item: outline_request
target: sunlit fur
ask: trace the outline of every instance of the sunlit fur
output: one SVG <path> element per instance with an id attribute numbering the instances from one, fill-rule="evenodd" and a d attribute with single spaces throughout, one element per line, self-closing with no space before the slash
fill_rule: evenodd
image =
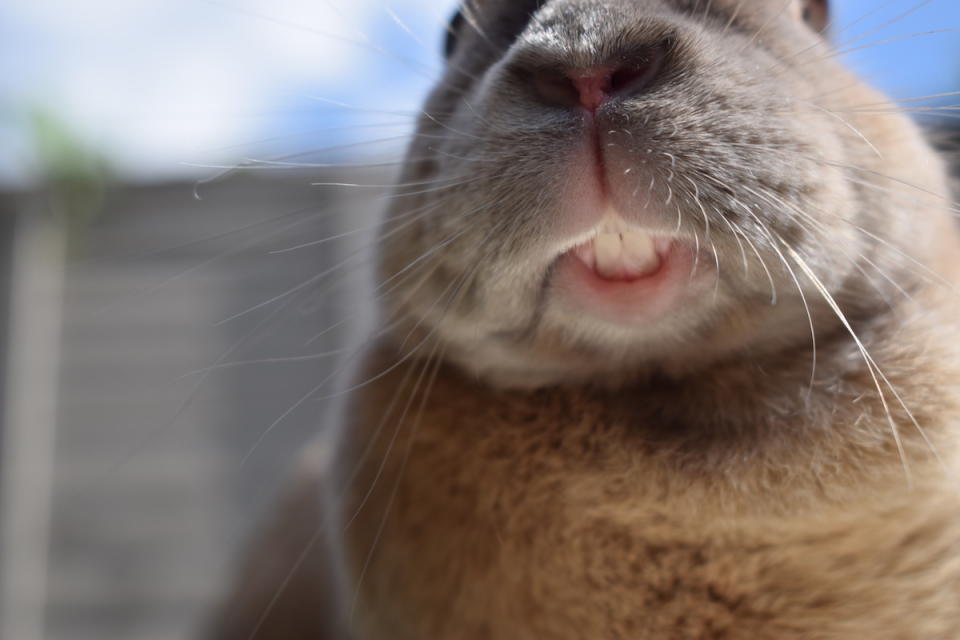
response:
<path id="1" fill-rule="evenodd" d="M 477 0 L 466 7 L 445 74 L 426 104 L 379 243 L 385 334 L 370 348 L 347 407 L 335 463 L 322 483 L 330 554 L 302 554 L 296 568 L 329 566 L 329 591 L 263 587 L 269 606 L 253 604 L 258 638 L 298 637 L 271 631 L 295 614 L 308 616 L 310 596 L 337 600 L 344 623 L 358 640 L 488 640 L 678 639 L 779 640 L 940 639 L 960 637 L 960 502 L 956 484 L 960 368 L 955 325 L 960 251 L 944 166 L 909 119 L 850 74 L 794 3 L 769 0 Z M 519 79 L 530 65 L 585 66 L 665 41 L 670 53 L 663 75 L 645 92 L 608 106 L 609 165 L 617 198 L 659 231 L 684 237 L 702 250 L 696 268 L 712 275 L 710 288 L 692 287 L 676 310 L 660 321 L 624 327 L 563 307 L 552 289 L 552 266 L 571 241 L 556 229 L 556 212 L 570 205 L 569 160 L 585 136 L 575 110 L 544 106 Z"/>
<path id="2" fill-rule="evenodd" d="M 781 258 L 780 238 L 800 253 L 852 318 L 873 314 L 897 289 L 870 264 L 881 264 L 888 278 L 907 288 L 916 277 L 901 252 L 922 261 L 947 216 L 937 196 L 945 193 L 941 164 L 904 117 L 850 112 L 853 106 L 883 102 L 883 98 L 855 81 L 813 31 L 793 19 L 780 2 L 714 2 L 709 13 L 695 2 L 631 1 L 617 2 L 549 1 L 507 49 L 484 37 L 484 21 L 495 23 L 498 15 L 524 11 L 510 2 L 486 2 L 474 11 L 477 29 L 464 29 L 444 79 L 427 102 L 403 181 L 435 184 L 437 188 L 397 198 L 392 214 L 434 206 L 421 222 L 383 242 L 384 274 L 390 276 L 436 245 L 449 240 L 450 247 L 425 260 L 437 269 L 425 283 L 415 278 L 389 298 L 391 307 L 443 342 L 449 359 L 495 383 L 547 383 L 575 379 L 598 382 L 640 370 L 688 371 L 746 351 L 766 352 L 809 341 L 809 322 L 793 276 Z M 609 107 L 611 153 L 619 171 L 626 201 L 637 186 L 642 190 L 627 204 L 640 211 L 647 205 L 652 182 L 654 203 L 672 202 L 655 221 L 663 232 L 673 233 L 681 217 L 680 234 L 702 244 L 701 269 L 720 268 L 717 292 L 693 292 L 680 310 L 655 326 L 613 327 L 565 310 L 543 292 L 560 241 L 549 233 L 566 192 L 567 164 L 584 137 L 582 118 L 575 110 L 544 107 L 511 71 L 543 60 L 562 68 L 593 65 L 668 37 L 674 49 L 662 80 L 651 90 Z M 812 283 L 801 278 L 818 333 L 834 332 L 840 324 Z M 904 187 L 883 174 L 937 195 L 916 200 L 890 197 L 884 189 Z M 879 246 L 864 230 L 892 240 L 896 247 Z M 464 294 L 457 304 L 444 304 L 457 288 Z"/>

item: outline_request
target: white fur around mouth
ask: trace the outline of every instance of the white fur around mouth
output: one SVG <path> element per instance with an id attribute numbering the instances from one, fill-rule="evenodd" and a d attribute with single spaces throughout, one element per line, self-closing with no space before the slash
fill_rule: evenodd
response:
<path id="1" fill-rule="evenodd" d="M 626 281 L 637 280 L 651 275 L 660 269 L 661 263 L 654 237 L 645 231 L 625 228 L 619 223 L 608 223 L 599 228 L 592 238 L 574 248 L 575 255 L 599 276 L 605 280 Z"/>

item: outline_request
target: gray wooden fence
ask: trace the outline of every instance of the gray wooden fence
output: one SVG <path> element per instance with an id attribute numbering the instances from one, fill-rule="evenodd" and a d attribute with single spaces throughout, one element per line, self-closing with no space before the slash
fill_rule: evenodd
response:
<path id="1" fill-rule="evenodd" d="M 339 366 L 336 358 L 236 365 L 240 362 L 297 357 L 342 348 L 370 318 L 369 308 L 355 305 L 367 261 L 361 250 L 380 201 L 368 194 L 358 201 L 342 190 L 311 186 L 317 176 L 288 176 L 282 179 L 229 179 L 204 187 L 198 201 L 190 184 L 120 188 L 111 192 L 101 217 L 82 234 L 73 236 L 63 284 L 60 360 L 52 466 L 48 553 L 43 562 L 27 563 L 22 553 L 38 543 L 19 522 L 0 562 L 21 572 L 19 578 L 8 575 L 4 629 L 17 629 L 17 640 L 102 640 L 175 639 L 192 637 L 229 577 L 235 555 L 275 493 L 296 453 L 323 429 L 327 402 L 301 399 Z M 30 504 L 43 482 L 31 460 L 19 460 L 31 482 L 4 492 Z M 14 242 L 9 217 L 0 216 L 0 245 Z M 308 286 L 303 283 L 346 259 L 347 266 Z M 326 237 L 357 230 L 339 241 L 292 249 Z M 44 585 L 42 596 L 25 590 L 31 580 Z M 7 434 L 30 427 L 6 424 Z M 345 322 L 345 313 L 360 313 Z M 40 611 L 39 625 L 30 617 Z"/>

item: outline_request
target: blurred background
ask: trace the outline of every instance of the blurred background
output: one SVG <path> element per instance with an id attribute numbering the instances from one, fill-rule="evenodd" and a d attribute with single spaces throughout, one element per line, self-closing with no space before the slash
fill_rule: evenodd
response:
<path id="1" fill-rule="evenodd" d="M 0 638 L 9 640 L 194 638 L 231 572 L 236 555 L 284 481 L 296 454 L 323 431 L 334 379 L 371 320 L 364 249 L 424 93 L 439 72 L 442 32 L 455 0 L 61 0 L 6 0 L 0 4 Z M 953 0 L 835 0 L 834 39 L 851 65 L 893 96 L 944 140 L 955 134 L 960 76 L 960 4 Z"/>

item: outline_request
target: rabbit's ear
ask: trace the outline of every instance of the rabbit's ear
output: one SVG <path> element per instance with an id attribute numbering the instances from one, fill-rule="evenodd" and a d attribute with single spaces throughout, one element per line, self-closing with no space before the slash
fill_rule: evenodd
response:
<path id="1" fill-rule="evenodd" d="M 451 19 L 446 29 L 446 35 L 444 47 L 444 56 L 449 59 L 456 48 L 457 43 L 464 21 L 464 16 L 463 11 L 461 8 Z"/>

